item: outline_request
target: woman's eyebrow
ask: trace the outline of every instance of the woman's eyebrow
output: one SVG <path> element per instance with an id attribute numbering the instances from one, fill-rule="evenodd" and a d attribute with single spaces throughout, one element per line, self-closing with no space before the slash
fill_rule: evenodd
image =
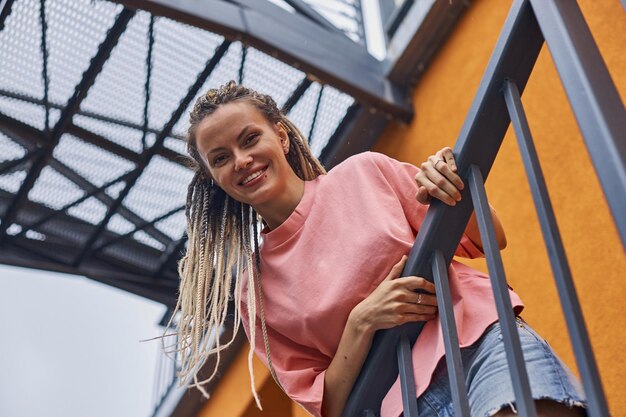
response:
<path id="1" fill-rule="evenodd" d="M 251 123 L 245 126 L 244 126 L 240 132 L 237 137 L 237 142 L 241 141 L 241 138 L 246 135 L 246 133 L 255 125 Z M 220 146 L 217 147 L 212 149 L 208 150 L 205 155 L 207 156 L 220 150 L 224 149 L 224 147 Z"/>

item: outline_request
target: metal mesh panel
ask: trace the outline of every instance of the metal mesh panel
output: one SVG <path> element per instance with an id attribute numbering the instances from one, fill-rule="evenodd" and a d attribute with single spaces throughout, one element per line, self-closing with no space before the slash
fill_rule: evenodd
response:
<path id="1" fill-rule="evenodd" d="M 243 84 L 262 93 L 271 95 L 277 103 L 279 108 L 285 103 L 294 87 L 305 77 L 304 73 L 268 55 L 253 48 L 248 48 L 246 58 L 244 69 Z"/>
<path id="2" fill-rule="evenodd" d="M 143 231 L 139 230 L 133 234 L 133 239 L 161 251 L 165 250 L 165 245 L 156 240 Z"/>
<path id="3" fill-rule="evenodd" d="M 151 14 L 144 12 L 138 12 L 130 22 L 111 55 L 104 65 L 102 70 L 81 106 L 81 110 L 98 114 L 129 123 L 139 127 L 143 126 L 143 117 L 145 100 L 146 64 L 146 59 L 148 51 L 148 28 Z M 101 134 L 130 149 L 137 151 L 142 151 L 141 133 L 134 132 L 128 136 L 124 131 L 125 140 L 115 140 L 118 135 L 104 133 L 114 129 L 110 124 L 94 122 L 77 117 L 77 124 L 83 126 L 88 125 L 100 131 Z"/>
<path id="4" fill-rule="evenodd" d="M 84 195 L 84 191 L 58 172 L 46 165 L 43 169 L 38 179 L 35 183 L 28 196 L 31 201 L 40 203 L 52 209 L 59 209 L 65 205 L 70 203 L 78 199 Z"/>
<path id="5" fill-rule="evenodd" d="M 70 134 L 66 134 L 61 137 L 59 144 L 54 148 L 53 157 L 71 168 L 97 187 L 101 186 L 119 177 L 133 168 L 134 164 L 116 156 L 96 146 L 86 143 Z"/>
<path id="6" fill-rule="evenodd" d="M 153 78 L 149 116 L 150 125 L 158 129 L 162 128 L 196 79 L 198 74 L 203 70 L 208 59 L 223 39 L 221 36 L 164 18 L 159 18 L 155 23 L 155 41 L 153 55 Z"/>
<path id="7" fill-rule="evenodd" d="M 122 7 L 116 4 L 107 2 L 84 0 L 56 0 L 46 2 L 46 10 L 48 29 L 47 40 L 48 38 L 50 90 L 49 94 L 50 100 L 65 103 L 74 92 L 75 87 L 81 79 L 91 60 Z M 39 2 L 34 0 L 28 0 L 32 4 Z"/>
<path id="8" fill-rule="evenodd" d="M 184 211 L 180 211 L 156 223 L 155 224 L 156 228 L 160 230 L 169 236 L 174 240 L 180 239 L 183 235 L 186 229 L 186 220 L 185 216 Z"/>
<path id="9" fill-rule="evenodd" d="M 317 83 L 313 83 L 304 94 L 288 114 L 288 116 L 300 130 L 304 136 L 308 139 L 309 131 L 310 131 L 321 85 Z"/>
<path id="10" fill-rule="evenodd" d="M 124 201 L 125 205 L 146 220 L 150 221 L 177 207 L 184 205 L 185 201 L 187 186 L 191 179 L 192 175 L 189 170 L 178 165 L 170 162 L 161 157 L 155 156 L 151 161 L 129 194 Z M 158 199 L 153 197 L 158 195 Z"/>
<path id="11" fill-rule="evenodd" d="M 167 137 L 164 143 L 165 147 L 176 152 L 181 155 L 181 159 L 182 161 L 187 154 L 186 147 L 186 141 L 176 138 L 171 137 Z M 181 119 L 186 119 L 188 113 L 185 113 Z"/>
<path id="12" fill-rule="evenodd" d="M 199 90 L 197 95 L 192 101 L 175 126 L 173 132 L 180 135 L 185 136 L 189 125 L 189 115 L 198 97 L 204 94 L 211 88 L 217 88 L 231 80 L 238 80 L 238 73 L 241 61 L 241 44 L 238 42 L 231 44 L 228 50 L 224 55 L 207 80 Z"/>
<path id="13" fill-rule="evenodd" d="M 120 235 L 125 234 L 136 228 L 135 226 L 125 218 L 118 214 L 114 214 L 109 221 L 107 225 L 107 229 L 112 231 Z"/>
<path id="14" fill-rule="evenodd" d="M 19 144 L 15 142 L 8 137 L 4 133 L 0 132 L 0 149 L 2 150 L 0 153 L 0 162 L 5 161 L 17 159 L 24 156 L 26 153 L 26 149 Z"/>
<path id="15" fill-rule="evenodd" d="M 0 176 L 0 189 L 8 191 L 12 193 L 16 193 L 21 185 L 26 176 L 26 171 L 30 165 L 25 163 L 26 164 L 22 165 L 14 171 Z"/>
<path id="16" fill-rule="evenodd" d="M 354 103 L 354 99 L 350 96 L 326 85 L 323 92 L 313 134 L 310 143 L 314 155 L 319 156 L 322 151 L 327 144 L 330 138 L 345 115 L 348 108 Z"/>
<path id="17" fill-rule="evenodd" d="M 68 209 L 67 212 L 72 216 L 83 220 L 95 225 L 105 216 L 106 211 L 107 207 L 102 203 L 94 197 L 90 197 L 81 203 Z"/>
<path id="18" fill-rule="evenodd" d="M 5 22 L 5 27 L 0 33 L 0 56 L 2 60 L 0 67 L 0 90 L 6 90 L 12 92 L 26 92 L 38 98 L 43 96 L 41 37 L 40 10 L 40 1 L 16 0 L 12 7 L 12 12 Z"/>

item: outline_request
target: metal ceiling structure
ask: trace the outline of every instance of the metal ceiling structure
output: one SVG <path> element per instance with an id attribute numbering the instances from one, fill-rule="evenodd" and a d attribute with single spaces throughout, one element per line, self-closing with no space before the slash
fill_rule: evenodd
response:
<path id="1" fill-rule="evenodd" d="M 367 52 L 361 0 L 0 0 L 0 263 L 82 275 L 173 307 L 178 287 L 176 264 L 185 248 L 184 200 L 191 173 L 185 166 L 185 137 L 189 110 L 199 95 L 232 79 L 272 96 L 285 113 L 307 134 L 312 148 L 328 169 L 352 154 L 369 149 L 391 119 L 410 121 L 412 114 L 409 86 L 415 82 L 466 7 L 466 1 L 407 0 L 381 9 L 387 18 L 388 57 L 380 62 Z"/>

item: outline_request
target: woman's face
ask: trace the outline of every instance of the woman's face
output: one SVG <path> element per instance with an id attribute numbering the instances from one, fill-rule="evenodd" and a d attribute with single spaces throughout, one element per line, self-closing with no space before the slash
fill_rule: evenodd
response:
<path id="1" fill-rule="evenodd" d="M 232 198 L 255 207 L 277 198 L 286 191 L 288 180 L 295 174 L 285 158 L 289 144 L 287 133 L 281 124 L 272 125 L 252 104 L 243 101 L 229 103 L 221 106 L 212 114 L 201 121 L 196 130 L 196 139 L 198 151 L 214 181 Z"/>

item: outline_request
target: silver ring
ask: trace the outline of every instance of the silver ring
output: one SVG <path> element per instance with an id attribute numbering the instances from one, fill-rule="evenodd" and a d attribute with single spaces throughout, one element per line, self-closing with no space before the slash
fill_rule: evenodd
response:
<path id="1" fill-rule="evenodd" d="M 422 298 L 422 293 L 418 293 L 418 298 L 416 304 L 421 304 Z"/>

